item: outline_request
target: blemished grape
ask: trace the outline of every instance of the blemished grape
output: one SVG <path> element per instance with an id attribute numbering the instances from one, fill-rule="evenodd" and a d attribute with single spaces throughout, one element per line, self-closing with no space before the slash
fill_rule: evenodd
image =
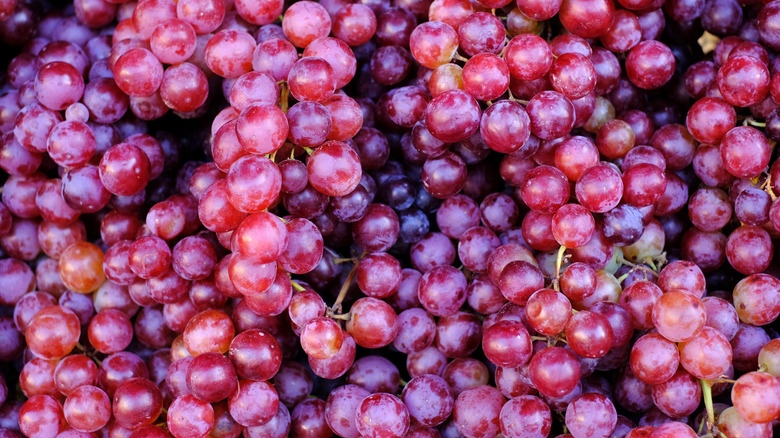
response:
<path id="1" fill-rule="evenodd" d="M 677 290 L 664 293 L 654 304 L 652 313 L 654 326 L 662 336 L 674 342 L 685 342 L 691 339 L 701 331 L 706 321 L 706 313 L 700 300 L 693 295 Z"/>
<path id="2" fill-rule="evenodd" d="M 656 384 L 661 383 L 671 378 L 678 366 L 679 360 L 679 353 L 674 344 L 657 333 L 651 333 L 641 337 L 632 348 L 630 356 L 630 365 L 633 373 L 636 377 L 645 382 L 651 384 Z"/>
<path id="3" fill-rule="evenodd" d="M 653 386 L 651 390 L 654 404 L 665 414 L 671 417 L 676 418 L 688 415 L 694 412 L 701 400 L 701 386 L 697 379 L 682 368 L 680 368 L 670 379 L 665 382 Z"/>
<path id="4" fill-rule="evenodd" d="M 724 374 L 725 376 L 731 363 L 732 355 L 732 349 L 725 335 L 713 328 L 709 327 L 704 327 L 701 332 L 690 341 L 681 344 L 680 353 L 680 360 L 683 367 L 690 373 L 696 377 L 702 379 L 712 379 Z"/>
<path id="5" fill-rule="evenodd" d="M 608 437 L 614 430 L 617 423 L 617 414 L 614 406 L 610 400 L 603 395 L 594 393 L 587 393 L 576 398 L 566 407 L 565 423 L 574 436 Z"/>
<path id="6" fill-rule="evenodd" d="M 499 433 L 499 416 L 502 408 L 505 402 L 504 398 L 498 390 L 489 386 L 483 385 L 461 392 L 455 402 L 453 412 L 453 419 L 459 430 L 463 430 L 466 434 L 474 436 L 490 436 Z"/>
<path id="7" fill-rule="evenodd" d="M 276 391 L 272 385 L 264 381 L 239 380 L 238 385 L 238 389 L 230 396 L 228 403 L 230 415 L 234 418 L 237 423 L 247 427 L 259 426 L 269 421 L 276 415 L 280 402 Z"/>
<path id="8" fill-rule="evenodd" d="M 110 400 L 104 391 L 95 386 L 89 385 L 84 385 L 77 388 L 69 394 L 63 405 L 63 412 L 66 420 L 74 429 L 84 432 L 92 432 L 101 428 L 107 424 L 111 417 Z"/>
<path id="9" fill-rule="evenodd" d="M 408 429 L 410 424 L 410 417 L 407 409 L 403 402 L 395 396 L 387 393 L 377 393 L 369 396 L 364 399 L 357 408 L 355 425 L 358 432 L 364 436 L 378 436 L 403 437 Z"/>
<path id="10" fill-rule="evenodd" d="M 451 413 L 454 403 L 454 398 L 448 383 L 440 377 L 433 375 L 424 375 L 413 378 L 404 388 L 401 397 L 409 412 L 410 417 L 421 424 L 431 427 L 436 426 L 444 422 Z"/>
<path id="11" fill-rule="evenodd" d="M 209 403 L 199 400 L 192 395 L 188 394 L 175 399 L 168 408 L 167 419 L 168 426 L 174 436 L 180 435 L 182 436 L 190 434 L 201 434 L 211 430 L 214 425 L 215 417 L 213 408 Z"/>
<path id="12" fill-rule="evenodd" d="M 733 296 L 733 302 L 741 321 L 756 325 L 764 325 L 776 320 L 780 312 L 780 305 L 773 293 L 780 285 L 775 277 L 764 274 L 754 274 L 744 278 L 735 286 Z"/>
<path id="13" fill-rule="evenodd" d="M 733 407 L 729 407 L 719 414 L 718 421 L 718 429 L 724 433 L 736 435 L 741 434 L 746 436 L 767 437 L 772 436 L 771 426 L 766 423 L 754 423 L 747 421 L 741 417 L 737 410 Z"/>
<path id="14" fill-rule="evenodd" d="M 732 401 L 735 408 L 742 418 L 750 422 L 757 423 L 765 423 L 776 417 L 780 408 L 780 400 L 777 395 L 777 388 L 779 384 L 777 380 L 767 373 L 756 371 L 744 375 L 737 380 L 732 391 Z"/>

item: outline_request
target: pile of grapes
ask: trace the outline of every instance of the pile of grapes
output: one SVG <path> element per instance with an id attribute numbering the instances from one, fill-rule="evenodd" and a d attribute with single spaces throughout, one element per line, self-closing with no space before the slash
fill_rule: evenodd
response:
<path id="1" fill-rule="evenodd" d="M 772 249 L 780 237 L 780 58 L 780 0 L 303 0 L 73 0 L 0 0 L 0 438 L 459 438 L 768 438 L 780 432 L 780 267 Z"/>

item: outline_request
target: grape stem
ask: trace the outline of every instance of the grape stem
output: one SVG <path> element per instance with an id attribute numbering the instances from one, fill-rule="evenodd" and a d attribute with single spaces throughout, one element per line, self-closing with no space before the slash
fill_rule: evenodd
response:
<path id="1" fill-rule="evenodd" d="M 751 117 L 747 117 L 743 122 L 743 126 L 745 126 L 750 125 L 754 127 L 758 127 L 762 128 L 766 127 L 766 123 L 758 121 Z"/>
<path id="2" fill-rule="evenodd" d="M 335 262 L 333 263 L 340 264 L 349 262 L 351 263 L 355 263 L 358 261 L 354 258 L 338 258 L 333 260 Z"/>
<path id="3" fill-rule="evenodd" d="M 706 412 L 707 412 L 707 429 L 708 433 L 712 433 L 712 429 L 714 425 L 715 421 L 715 417 L 712 398 L 712 394 L 711 385 L 710 381 L 703 379 L 700 380 L 702 391 L 702 396 L 704 400 Z"/>
<path id="4" fill-rule="evenodd" d="M 341 304 L 346 297 L 348 291 L 357 271 L 359 264 L 359 260 L 363 258 L 367 253 L 363 252 L 357 261 L 353 259 L 354 265 L 344 282 L 340 290 L 336 300 L 326 313 L 326 316 L 331 317 L 339 316 L 342 312 Z M 343 318 L 334 318 L 337 319 L 345 319 Z"/>
<path id="5" fill-rule="evenodd" d="M 301 292 L 307 289 L 300 285 L 297 281 L 293 280 L 291 280 L 292 287 L 293 287 L 296 291 Z"/>
<path id="6" fill-rule="evenodd" d="M 88 351 L 86 347 L 79 342 L 77 342 L 75 346 L 75 348 L 79 350 L 87 357 L 95 362 L 98 366 L 102 366 L 102 361 L 96 357 L 96 351 Z"/>
<path id="7" fill-rule="evenodd" d="M 771 185 L 771 174 L 768 174 L 762 185 L 759 187 L 763 190 L 769 195 L 772 201 L 776 201 L 777 197 L 774 192 Z"/>
<path id="8" fill-rule="evenodd" d="M 720 378 L 716 379 L 710 380 L 710 383 L 727 383 L 732 384 L 736 383 L 736 380 L 725 378 Z"/>
<path id="9" fill-rule="evenodd" d="M 667 263 L 666 252 L 662 252 L 662 253 L 655 257 L 648 257 L 643 260 L 646 263 L 656 272 L 660 271 L 663 266 Z"/>
<path id="10" fill-rule="evenodd" d="M 650 272 L 657 277 L 659 274 L 655 270 L 650 267 L 641 264 L 637 264 L 629 261 L 625 259 L 622 255 L 619 255 L 617 259 L 617 263 L 622 265 L 629 266 L 633 270 L 642 270 L 646 272 Z M 648 259 L 647 262 L 652 262 L 652 260 Z"/>
<path id="11" fill-rule="evenodd" d="M 525 106 L 527 106 L 529 102 L 530 101 L 519 99 L 512 94 L 511 90 L 507 90 L 508 92 L 508 97 L 510 101 L 513 101 Z"/>
<path id="12" fill-rule="evenodd" d="M 561 245 L 558 251 L 556 261 L 555 276 L 552 281 L 553 289 L 558 292 L 560 291 L 559 281 L 561 268 L 562 263 L 565 255 L 566 247 Z"/>
<path id="13" fill-rule="evenodd" d="M 464 62 L 464 63 L 468 61 L 468 59 L 464 57 L 457 53 L 455 53 L 455 54 L 453 57 L 454 60 Z"/>
<path id="14" fill-rule="evenodd" d="M 507 30 L 506 34 L 503 47 L 498 55 L 499 57 L 503 58 L 509 39 L 509 35 Z M 510 100 L 512 100 L 511 90 L 506 90 L 509 92 Z M 501 19 L 505 20 L 505 17 Z"/>
<path id="15" fill-rule="evenodd" d="M 289 104 L 289 94 L 290 92 L 288 84 L 285 82 L 281 85 L 280 102 L 280 108 L 285 114 L 288 112 Z"/>

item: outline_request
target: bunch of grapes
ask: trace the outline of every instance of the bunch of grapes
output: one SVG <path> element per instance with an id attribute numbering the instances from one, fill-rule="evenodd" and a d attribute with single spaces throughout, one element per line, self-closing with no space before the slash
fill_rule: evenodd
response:
<path id="1" fill-rule="evenodd" d="M 76 0 L 70 5 L 45 0 L 0 0 L 0 294 L 0 438 L 461 438 L 715 438 L 770 438 L 780 422 L 780 269 L 772 249 L 780 234 L 780 161 L 773 149 L 780 135 L 780 0 L 320 0 Z"/>

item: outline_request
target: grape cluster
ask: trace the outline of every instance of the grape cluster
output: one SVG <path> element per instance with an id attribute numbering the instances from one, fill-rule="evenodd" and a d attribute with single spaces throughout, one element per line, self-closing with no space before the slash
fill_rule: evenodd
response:
<path id="1" fill-rule="evenodd" d="M 319 0 L 78 0 L 63 6 L 44 0 L 0 0 L 0 170 L 0 438 L 329 438 L 608 438 L 770 438 L 780 422 L 780 271 L 772 250 L 780 234 L 780 163 L 773 149 L 780 135 L 780 0 Z"/>

